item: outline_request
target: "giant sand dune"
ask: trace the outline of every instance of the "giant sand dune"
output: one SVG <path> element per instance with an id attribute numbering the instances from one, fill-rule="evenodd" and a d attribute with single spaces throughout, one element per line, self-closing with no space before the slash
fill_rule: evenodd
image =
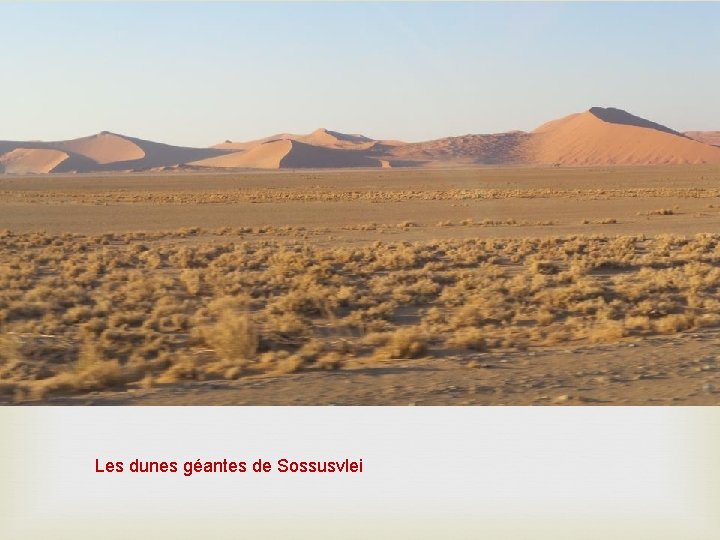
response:
<path id="1" fill-rule="evenodd" d="M 532 164 L 589 165 L 616 165 L 689 164 L 720 163 L 720 149 L 684 136 L 667 128 L 616 109 L 593 108 L 586 112 L 576 114 L 544 124 L 534 131 L 525 148 L 527 162 Z"/>
<path id="2" fill-rule="evenodd" d="M 531 132 L 515 131 L 496 134 L 471 134 L 413 143 L 390 140 L 376 140 L 362 135 L 342 133 L 321 128 L 307 134 L 284 133 L 245 142 L 227 141 L 209 148 L 180 147 L 107 132 L 72 140 L 52 142 L 24 141 L 0 141 L 0 163 L 4 172 L 16 174 L 66 172 L 136 171 L 183 168 L 212 169 L 282 169 L 392 167 L 467 167 L 497 165 L 566 166 L 691 164 L 720 164 L 720 132 L 681 132 L 615 108 L 594 107 L 586 111 L 548 122 Z"/>
<path id="3" fill-rule="evenodd" d="M 107 132 L 102 132 L 95 135 L 71 140 L 47 142 L 39 141 L 0 141 L 0 162 L 6 162 L 5 173 L 32 174 L 59 172 L 74 172 L 85 173 L 90 172 L 147 170 L 162 167 L 174 167 L 193 161 L 223 154 L 227 151 L 210 148 L 196 148 L 173 146 Z"/>
<path id="4" fill-rule="evenodd" d="M 382 166 L 381 160 L 370 157 L 359 151 L 312 145 L 289 139 L 280 139 L 259 144 L 245 151 L 236 152 L 191 163 L 191 165 L 202 167 L 225 168 L 246 168 L 269 169 L 292 168 L 333 168 L 356 167 L 378 167 Z"/>

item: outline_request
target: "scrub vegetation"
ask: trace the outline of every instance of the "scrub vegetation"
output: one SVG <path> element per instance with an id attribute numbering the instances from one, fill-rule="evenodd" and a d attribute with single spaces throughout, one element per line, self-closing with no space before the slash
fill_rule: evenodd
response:
<path id="1" fill-rule="evenodd" d="M 629 337 L 674 333 L 720 325 L 720 234 L 636 236 L 572 235 L 560 237 L 463 239 L 328 246 L 308 244 L 297 230 L 281 240 L 243 231 L 215 231 L 212 242 L 197 242 L 203 230 L 189 228 L 175 231 L 92 235 L 0 232 L 0 399 L 4 401 L 43 399 L 55 395 L 77 395 L 113 389 L 146 388 L 188 381 L 241 378 L 254 375 L 345 369 L 356 363 L 390 363 L 398 359 L 430 358 L 481 351 L 517 351 L 563 344 L 613 343 Z"/>

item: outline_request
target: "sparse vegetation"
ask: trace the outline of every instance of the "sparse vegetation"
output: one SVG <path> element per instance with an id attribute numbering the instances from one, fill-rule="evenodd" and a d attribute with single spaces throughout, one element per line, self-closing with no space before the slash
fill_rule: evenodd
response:
<path id="1" fill-rule="evenodd" d="M 203 233 L 198 228 L 174 232 L 91 235 L 1 232 L 0 252 L 0 400 L 27 399 L 135 386 L 145 388 L 182 380 L 233 379 L 252 374 L 338 369 L 358 361 L 403 359 L 442 355 L 449 350 L 487 351 L 573 343 L 613 342 L 629 336 L 672 333 L 720 325 L 718 290 L 720 279 L 720 235 L 672 236 L 575 236 L 547 238 L 443 240 L 430 242 L 381 242 L 352 246 L 320 247 L 290 237 L 286 241 L 253 239 L 236 242 L 188 243 L 186 238 Z"/>
<path id="2" fill-rule="evenodd" d="M 646 212 L 641 212 L 637 215 L 658 216 L 662 216 L 675 215 L 676 213 L 674 209 L 668 208 L 661 208 L 663 209 L 658 209 Z"/>

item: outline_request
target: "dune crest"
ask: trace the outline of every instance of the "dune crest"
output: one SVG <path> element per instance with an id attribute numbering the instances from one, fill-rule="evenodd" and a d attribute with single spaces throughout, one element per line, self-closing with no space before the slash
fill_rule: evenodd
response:
<path id="1" fill-rule="evenodd" d="M 322 128 L 319 128 L 308 134 L 303 134 L 281 133 L 260 139 L 242 142 L 225 141 L 212 147 L 217 149 L 238 151 L 249 150 L 265 143 L 284 140 L 293 141 L 329 148 L 346 149 L 369 149 L 376 141 L 370 138 L 357 134 L 346 134 Z"/>
<path id="2" fill-rule="evenodd" d="M 337 148 L 367 148 L 376 141 L 362 135 L 352 134 L 346 134 L 328 130 L 324 128 L 320 128 L 307 135 L 295 140 L 313 145 Z"/>

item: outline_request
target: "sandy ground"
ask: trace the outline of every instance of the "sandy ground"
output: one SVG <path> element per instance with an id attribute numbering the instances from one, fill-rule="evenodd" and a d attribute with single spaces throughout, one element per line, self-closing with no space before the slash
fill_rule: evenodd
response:
<path id="1" fill-rule="evenodd" d="M 362 171 L 284 172 L 202 175 L 151 175 L 0 178 L 0 227 L 19 232 L 40 231 L 90 234 L 195 227 L 201 228 L 279 226 L 306 227 L 306 241 L 324 245 L 425 240 L 439 238 L 564 236 L 576 234 L 621 235 L 691 234 L 720 231 L 720 168 L 704 166 L 666 167 L 571 169 L 486 169 L 443 171 Z M 312 371 L 275 376 L 260 376 L 232 381 L 186 382 L 152 388 L 48 399 L 45 404 L 232 405 L 391 405 L 527 404 L 550 405 L 643 404 L 720 405 L 720 331 L 706 330 L 598 345 L 465 354 L 457 356 L 351 364 L 339 371 Z M 382 202 L 367 200 L 329 200 L 248 202 L 243 193 L 255 190 L 271 193 L 286 190 L 311 193 L 342 192 L 406 194 Z M 489 199 L 465 199 L 456 190 L 497 190 L 516 194 Z M 411 220 L 418 226 L 357 230 L 351 228 L 371 222 L 392 225 Z M 481 225 L 479 221 L 516 219 L 515 225 Z M 234 202 L 209 202 L 212 194 L 234 196 Z M 437 200 L 423 200 L 427 192 L 446 194 Z M 648 215 L 659 209 L 673 209 L 673 215 Z M 474 225 L 458 225 L 464 218 L 476 221 Z M 127 194 L 137 195 L 137 202 L 127 201 Z M 200 234 L 195 241 L 214 241 Z"/>
<path id="2" fill-rule="evenodd" d="M 429 171 L 385 171 L 275 172 L 235 174 L 122 175 L 104 176 L 0 177 L 0 227 L 20 232 L 37 231 L 91 233 L 170 230 L 185 227 L 299 226 L 331 229 L 322 240 L 373 241 L 387 237 L 345 230 L 350 226 L 412 222 L 420 226 L 396 234 L 399 239 L 411 241 L 430 238 L 549 236 L 576 234 L 688 234 L 717 231 L 720 224 L 720 168 L 716 166 L 577 168 L 511 168 Z M 466 219 L 503 221 L 515 219 L 520 225 L 483 227 L 437 227 L 442 221 L 459 222 Z M 283 198 L 286 193 L 309 194 L 309 202 Z M 644 215 L 660 209 L 673 209 L 675 215 Z M 266 202 L 248 202 L 258 192 L 264 193 Z M 346 195 L 338 200 L 323 200 L 338 192 Z M 467 197 L 491 196 L 483 200 Z M 613 220 L 617 223 L 594 223 Z"/>
<path id="3" fill-rule="evenodd" d="M 519 352 L 501 352 L 412 360 L 392 360 L 380 365 L 376 362 L 332 372 L 320 371 L 274 376 L 262 376 L 232 381 L 191 382 L 148 389 L 134 389 L 119 393 L 105 392 L 79 397 L 50 399 L 40 404 L 75 405 L 426 405 L 720 405 L 720 332 L 706 331 L 585 347 L 542 348 Z"/>

